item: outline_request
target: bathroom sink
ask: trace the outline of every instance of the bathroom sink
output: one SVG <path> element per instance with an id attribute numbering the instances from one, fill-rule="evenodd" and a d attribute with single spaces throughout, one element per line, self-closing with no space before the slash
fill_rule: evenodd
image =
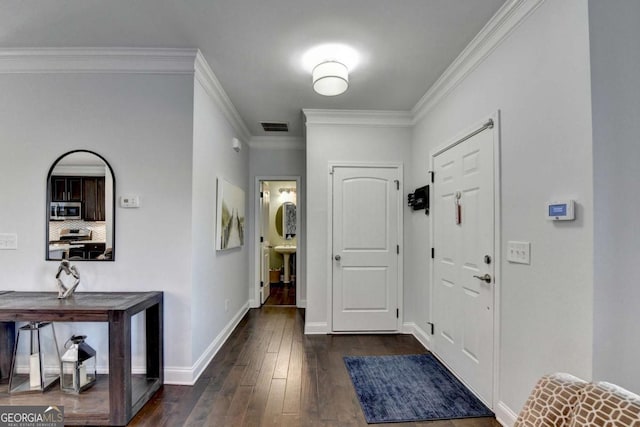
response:
<path id="1" fill-rule="evenodd" d="M 275 246 L 274 249 L 277 252 L 283 255 L 284 261 L 284 283 L 286 284 L 290 283 L 289 261 L 290 255 L 296 252 L 296 246 L 290 245 L 282 245 L 278 246 Z"/>
<path id="2" fill-rule="evenodd" d="M 274 249 L 277 252 L 283 254 L 291 254 L 296 252 L 296 246 L 293 246 L 281 245 L 279 246 L 275 246 Z"/>

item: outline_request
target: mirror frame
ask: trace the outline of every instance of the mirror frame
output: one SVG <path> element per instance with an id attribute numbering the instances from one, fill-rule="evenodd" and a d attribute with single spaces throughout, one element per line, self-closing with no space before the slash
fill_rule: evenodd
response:
<path id="1" fill-rule="evenodd" d="M 65 157 L 71 154 L 78 153 L 86 153 L 94 155 L 104 162 L 111 174 L 113 187 L 112 206 L 112 254 L 111 258 L 102 260 L 94 259 L 90 259 L 76 260 L 79 261 L 98 261 L 102 262 L 109 261 L 115 261 L 116 253 L 116 179 L 113 169 L 107 160 L 101 155 L 93 151 L 84 149 L 75 149 L 62 154 L 54 161 L 47 174 L 46 179 L 46 193 L 45 216 L 46 220 L 45 239 L 45 261 L 59 261 L 61 260 L 49 259 L 49 224 L 51 196 L 51 175 L 58 163 Z"/>
<path id="2" fill-rule="evenodd" d="M 286 238 L 286 234 L 284 232 L 284 205 L 289 204 L 296 206 L 296 216 L 297 214 L 297 205 L 293 202 L 288 201 L 281 203 L 279 207 L 278 207 L 274 216 L 274 221 L 277 234 L 282 238 Z M 296 233 L 291 236 L 294 237 L 298 234 L 296 229 Z M 278 214 L 280 214 L 280 221 L 278 221 Z"/>

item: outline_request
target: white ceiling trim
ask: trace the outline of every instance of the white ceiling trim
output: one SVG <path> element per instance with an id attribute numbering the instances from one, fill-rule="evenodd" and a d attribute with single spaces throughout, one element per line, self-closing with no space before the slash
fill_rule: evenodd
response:
<path id="1" fill-rule="evenodd" d="M 35 48 L 31 49 L 0 49 L 0 74 L 22 73 L 27 74 L 83 73 L 184 74 L 194 75 L 217 104 L 240 138 L 247 142 L 251 137 L 249 130 L 201 53 L 198 49 L 118 48 Z"/>
<path id="2" fill-rule="evenodd" d="M 194 72 L 194 61 L 198 49 L 168 49 L 146 48 L 31 48 L 29 49 L 0 49 L 0 73 L 135 73 L 158 74 L 188 74 Z"/>
<path id="3" fill-rule="evenodd" d="M 381 127 L 410 127 L 413 125 L 412 118 L 412 113 L 408 111 L 387 111 L 365 110 L 337 110 L 315 109 L 303 109 L 307 126 L 314 125 L 331 125 Z"/>
<path id="4" fill-rule="evenodd" d="M 226 93 L 204 57 L 198 49 L 195 58 L 195 77 L 202 85 L 209 95 L 211 96 L 221 109 L 226 118 L 238 134 L 237 136 L 245 142 L 250 141 L 252 135 L 242 118 Z"/>
<path id="5" fill-rule="evenodd" d="M 545 0 L 512 0 L 505 3 L 478 34 L 444 72 L 412 109 L 414 124 L 418 121 L 451 92 L 501 44 L 512 32 L 516 28 L 542 4 Z"/>
<path id="6" fill-rule="evenodd" d="M 271 149 L 294 150 L 305 150 L 306 148 L 304 137 L 282 136 L 281 137 L 275 136 L 253 136 L 249 141 L 249 146 L 253 149 Z"/>

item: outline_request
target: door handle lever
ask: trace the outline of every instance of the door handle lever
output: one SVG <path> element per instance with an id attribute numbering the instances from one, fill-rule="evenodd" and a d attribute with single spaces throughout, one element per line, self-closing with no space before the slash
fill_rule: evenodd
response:
<path id="1" fill-rule="evenodd" d="M 478 279 L 481 280 L 485 281 L 487 283 L 491 283 L 492 279 L 491 275 L 487 273 L 482 276 L 474 275 L 473 277 Z"/>

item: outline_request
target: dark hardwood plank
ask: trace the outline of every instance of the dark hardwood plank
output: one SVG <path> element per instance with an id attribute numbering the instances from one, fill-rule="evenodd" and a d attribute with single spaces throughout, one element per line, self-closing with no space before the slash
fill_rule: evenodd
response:
<path id="1" fill-rule="evenodd" d="M 304 311 L 293 307 L 265 307 L 250 310 L 219 351 L 194 387 L 164 386 L 132 421 L 130 425 L 139 426 L 295 426 L 305 427 L 368 426 L 365 419 L 343 361 L 344 355 L 420 354 L 426 351 L 416 339 L 408 335 L 304 335 Z M 476 418 L 472 419 L 406 423 L 398 423 L 393 426 L 460 427 L 500 427 L 494 418 Z"/>

